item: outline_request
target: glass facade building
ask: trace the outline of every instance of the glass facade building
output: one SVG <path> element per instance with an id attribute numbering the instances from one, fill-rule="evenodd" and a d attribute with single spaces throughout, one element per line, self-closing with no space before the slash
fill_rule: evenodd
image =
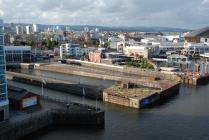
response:
<path id="1" fill-rule="evenodd" d="M 8 118 L 9 110 L 8 106 L 9 104 L 7 93 L 7 89 L 6 74 L 5 56 L 4 45 L 4 31 L 3 20 L 0 20 L 0 121 L 4 120 Z"/>
<path id="2" fill-rule="evenodd" d="M 7 66 L 12 65 L 14 65 L 22 63 L 31 63 L 32 61 L 32 59 L 31 46 L 6 46 L 4 47 L 6 62 Z"/>

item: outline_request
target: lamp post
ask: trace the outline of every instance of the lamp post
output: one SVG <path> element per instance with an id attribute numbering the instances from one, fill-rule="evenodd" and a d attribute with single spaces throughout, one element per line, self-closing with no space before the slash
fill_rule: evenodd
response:
<path id="1" fill-rule="evenodd" d="M 97 88 L 96 90 L 96 111 L 97 113 L 98 102 L 97 100 L 98 96 L 97 98 L 99 90 Z"/>
<path id="2" fill-rule="evenodd" d="M 42 90 L 41 95 L 44 96 L 44 84 L 46 84 L 46 81 L 42 79 Z"/>
<path id="3" fill-rule="evenodd" d="M 82 95 L 82 104 L 84 104 L 85 92 L 85 90 L 83 86 Z"/>

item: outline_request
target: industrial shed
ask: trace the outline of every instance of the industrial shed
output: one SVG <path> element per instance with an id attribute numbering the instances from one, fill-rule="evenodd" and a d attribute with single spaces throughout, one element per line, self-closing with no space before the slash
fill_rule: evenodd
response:
<path id="1" fill-rule="evenodd" d="M 31 92 L 28 92 L 27 90 L 12 86 L 9 86 L 8 89 L 8 94 L 9 98 L 10 106 L 12 109 L 23 110 L 38 106 L 40 105 L 40 99 L 39 95 L 37 95 Z"/>
<path id="2" fill-rule="evenodd" d="M 185 39 L 189 42 L 199 43 L 203 42 L 201 43 L 205 43 L 209 42 L 209 27 L 205 27 L 205 28 L 198 29 L 190 32 L 190 33 L 185 36 Z"/>

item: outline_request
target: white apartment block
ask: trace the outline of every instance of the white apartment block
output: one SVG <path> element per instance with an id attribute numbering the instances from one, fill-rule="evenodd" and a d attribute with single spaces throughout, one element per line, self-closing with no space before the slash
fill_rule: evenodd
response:
<path id="1" fill-rule="evenodd" d="M 128 55 L 129 56 L 133 56 L 137 57 L 142 56 L 142 57 L 147 59 L 158 54 L 159 50 L 159 47 L 158 46 L 150 45 L 140 45 L 136 44 L 138 45 L 132 45 L 124 47 L 123 50 L 124 54 Z"/>
<path id="2" fill-rule="evenodd" d="M 60 56 L 63 60 L 64 57 L 77 56 L 81 56 L 81 48 L 79 44 L 75 44 L 67 43 L 66 44 L 62 44 L 60 47 Z"/>

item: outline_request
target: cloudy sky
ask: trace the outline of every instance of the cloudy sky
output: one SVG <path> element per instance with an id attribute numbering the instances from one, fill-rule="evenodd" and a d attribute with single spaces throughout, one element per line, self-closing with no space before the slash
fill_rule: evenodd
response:
<path id="1" fill-rule="evenodd" d="M 119 26 L 157 26 L 176 27 L 193 28 L 197 28 L 205 26 L 209 26 L 209 0 L 0 0 L 0 18 L 2 18 L 7 22 L 22 22 L 33 23 L 56 24 L 63 24 L 74 25 L 76 24 L 83 25 L 87 24 L 92 25 Z"/>

